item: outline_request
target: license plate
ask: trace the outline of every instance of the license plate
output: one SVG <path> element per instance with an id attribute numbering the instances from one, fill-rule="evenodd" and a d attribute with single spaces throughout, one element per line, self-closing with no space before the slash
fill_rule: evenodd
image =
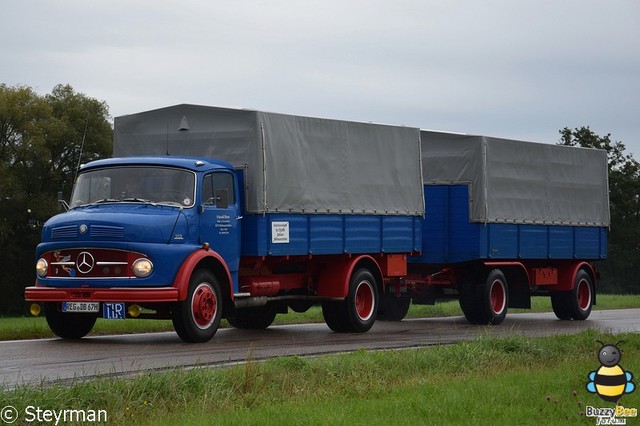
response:
<path id="1" fill-rule="evenodd" d="M 100 306 L 99 302 L 62 302 L 62 311 L 65 312 L 91 313 L 95 313 L 99 312 Z"/>
<path id="2" fill-rule="evenodd" d="M 103 305 L 103 319 L 125 319 L 125 303 L 117 302 L 104 302 Z"/>

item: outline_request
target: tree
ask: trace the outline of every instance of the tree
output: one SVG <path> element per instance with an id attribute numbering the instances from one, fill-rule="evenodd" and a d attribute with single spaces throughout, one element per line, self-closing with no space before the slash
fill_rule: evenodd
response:
<path id="1" fill-rule="evenodd" d="M 602 272 L 602 289 L 607 292 L 637 293 L 640 289 L 640 224 L 640 163 L 634 159 L 632 155 L 625 153 L 626 147 L 621 141 L 612 142 L 609 133 L 605 136 L 597 136 L 588 126 L 574 129 L 565 128 L 559 131 L 561 135 L 560 144 L 565 145 L 602 149 L 607 152 L 609 175 L 609 193 L 611 222 L 608 243 L 608 259 L 599 266 Z"/>
<path id="2" fill-rule="evenodd" d="M 34 258 L 35 245 L 39 242 L 42 224 L 57 211 L 57 191 L 63 191 L 65 198 L 69 197 L 75 176 L 78 163 L 107 156 L 111 151 L 112 130 L 109 121 L 108 108 L 105 103 L 76 92 L 68 85 L 57 85 L 49 95 L 41 96 L 28 87 L 0 85 L 0 251 L 3 255 L 3 263 L 10 266 L 0 277 L 0 286 L 4 292 L 0 302 L 0 314 L 23 312 L 23 288 L 34 283 Z"/>

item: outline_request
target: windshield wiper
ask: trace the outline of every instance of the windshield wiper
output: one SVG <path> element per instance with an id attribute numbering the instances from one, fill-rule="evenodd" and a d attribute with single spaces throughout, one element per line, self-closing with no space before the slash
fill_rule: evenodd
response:
<path id="1" fill-rule="evenodd" d="M 117 202 L 121 202 L 121 200 L 117 199 L 108 198 L 104 198 L 85 205 L 95 205 L 105 203 Z"/>
<path id="2" fill-rule="evenodd" d="M 128 198 L 124 198 L 121 200 L 119 201 L 126 202 L 138 202 L 154 206 L 157 204 L 148 200 L 135 197 L 126 197 Z"/>

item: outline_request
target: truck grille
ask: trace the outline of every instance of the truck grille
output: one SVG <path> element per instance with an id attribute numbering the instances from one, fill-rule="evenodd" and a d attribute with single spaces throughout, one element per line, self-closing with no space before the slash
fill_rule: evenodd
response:
<path id="1" fill-rule="evenodd" d="M 99 238 L 103 239 L 116 238 L 125 238 L 125 231 L 124 227 L 119 226 L 91 225 L 89 229 L 89 234 L 90 238 Z M 63 226 L 51 229 L 51 239 L 70 239 L 77 238 L 79 234 L 79 227 L 76 225 L 72 225 L 68 226 Z"/>
<path id="2" fill-rule="evenodd" d="M 55 239 L 76 238 L 78 235 L 78 226 L 74 225 L 72 226 L 66 226 L 54 228 L 52 230 L 51 237 Z"/>
<path id="3" fill-rule="evenodd" d="M 110 226 L 98 225 L 92 225 L 90 228 L 90 237 L 95 238 L 124 238 L 125 234 L 123 227 Z"/>
<path id="4" fill-rule="evenodd" d="M 135 260 L 145 256 L 139 253 L 113 249 L 83 248 L 65 249 L 57 250 L 45 253 L 41 256 L 50 264 L 48 278 L 128 278 L 133 277 L 131 269 L 131 265 Z"/>

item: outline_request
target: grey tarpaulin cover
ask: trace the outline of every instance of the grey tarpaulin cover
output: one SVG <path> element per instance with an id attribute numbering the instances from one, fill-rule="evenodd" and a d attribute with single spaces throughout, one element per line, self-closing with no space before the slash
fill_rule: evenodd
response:
<path id="1" fill-rule="evenodd" d="M 421 131 L 424 184 L 439 184 L 470 183 L 470 217 L 473 222 L 508 223 L 553 224 L 592 226 L 609 226 L 608 174 L 606 151 L 518 141 L 488 137 L 427 131 Z"/>
<path id="2" fill-rule="evenodd" d="M 198 106 L 185 104 L 114 118 L 114 157 L 146 155 L 181 155 L 205 157 L 226 161 L 236 166 L 246 166 L 247 208 L 249 212 L 263 213 L 270 212 L 398 215 L 424 215 L 424 206 L 420 158 L 420 130 L 415 128 L 382 125 L 277 114 L 251 110 Z"/>

